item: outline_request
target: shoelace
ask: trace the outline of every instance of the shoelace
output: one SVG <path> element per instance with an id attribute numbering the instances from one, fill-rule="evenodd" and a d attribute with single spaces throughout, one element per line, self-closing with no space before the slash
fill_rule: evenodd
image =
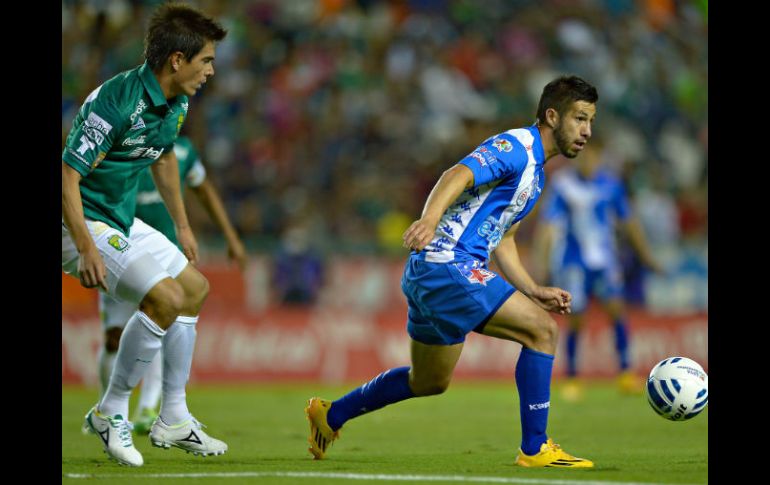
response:
<path id="1" fill-rule="evenodd" d="M 118 436 L 119 440 L 124 447 L 132 446 L 132 442 L 131 431 L 133 427 L 132 423 L 126 420 L 119 421 L 110 419 L 112 426 L 116 429 Z"/>

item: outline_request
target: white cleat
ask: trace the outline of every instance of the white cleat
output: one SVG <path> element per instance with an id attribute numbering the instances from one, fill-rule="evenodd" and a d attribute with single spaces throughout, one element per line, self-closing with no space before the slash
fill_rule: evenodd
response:
<path id="1" fill-rule="evenodd" d="M 103 444 L 105 453 L 111 458 L 116 460 L 119 464 L 138 467 L 143 465 L 143 457 L 133 445 L 131 434 L 131 428 L 127 420 L 118 414 L 112 416 L 102 415 L 94 406 L 85 417 L 85 422 L 93 433 L 100 438 Z"/>
<path id="2" fill-rule="evenodd" d="M 158 417 L 153 424 L 149 435 L 153 446 L 169 449 L 172 445 L 194 455 L 200 455 L 204 456 L 213 455 L 222 455 L 228 450 L 228 445 L 222 441 L 209 436 L 202 429 L 204 425 L 191 416 L 189 420 L 177 425 L 169 426 Z"/>

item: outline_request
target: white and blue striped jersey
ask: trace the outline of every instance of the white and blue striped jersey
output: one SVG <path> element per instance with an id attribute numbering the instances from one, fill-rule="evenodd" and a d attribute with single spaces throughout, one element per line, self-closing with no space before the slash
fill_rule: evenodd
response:
<path id="1" fill-rule="evenodd" d="M 545 157 L 538 128 L 534 125 L 529 127 L 510 130 L 490 137 L 459 162 L 469 168 L 474 173 L 474 186 L 464 191 L 444 213 L 438 225 L 433 240 L 419 253 L 412 252 L 413 256 L 428 262 L 447 263 L 474 259 L 487 264 L 491 253 L 498 245 L 506 231 L 530 212 L 537 201 L 543 188 Z"/>
<path id="2" fill-rule="evenodd" d="M 560 235 L 554 245 L 551 257 L 552 265 L 555 269 L 572 264 L 579 264 L 589 269 L 598 270 L 618 265 L 615 237 L 615 224 L 617 220 L 627 220 L 630 215 L 629 203 L 622 183 L 619 178 L 606 169 L 599 169 L 589 178 L 583 178 L 573 167 L 566 167 L 554 175 L 542 212 L 544 220 L 557 225 Z"/>

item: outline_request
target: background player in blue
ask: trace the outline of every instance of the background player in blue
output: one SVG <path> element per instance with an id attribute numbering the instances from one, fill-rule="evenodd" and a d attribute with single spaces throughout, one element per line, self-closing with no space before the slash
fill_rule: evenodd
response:
<path id="1" fill-rule="evenodd" d="M 402 289 L 408 301 L 407 329 L 411 339 L 411 367 L 392 368 L 334 402 L 315 397 L 310 399 L 306 411 L 310 426 L 310 451 L 316 459 L 321 459 L 345 422 L 360 415 L 412 397 L 440 394 L 447 389 L 468 332 L 475 331 L 490 336 L 521 343 L 523 347 L 515 372 L 520 401 L 522 440 L 516 464 L 529 467 L 585 468 L 594 466 L 591 461 L 569 455 L 546 435 L 552 367 L 557 344 L 557 324 L 547 312 L 570 313 L 571 295 L 561 288 L 539 286 L 531 278 L 520 261 L 514 239 L 520 220 L 530 212 L 538 199 L 544 184 L 543 166 L 548 159 L 559 154 L 574 159 L 591 137 L 598 96 L 596 89 L 580 78 L 572 76 L 557 78 L 545 86 L 538 105 L 536 123 L 528 127 L 510 130 L 490 137 L 460 162 L 444 172 L 429 195 L 420 218 L 403 234 L 404 246 L 411 249 L 402 280 Z M 488 262 L 493 255 L 503 277 L 489 270 Z"/>
<path id="2" fill-rule="evenodd" d="M 553 283 L 568 290 L 573 298 L 566 344 L 568 380 L 562 388 L 562 394 L 568 400 L 580 400 L 583 392 L 581 383 L 577 379 L 577 358 L 578 338 L 590 297 L 597 296 L 614 324 L 615 346 L 618 354 L 620 374 L 618 384 L 621 392 L 636 393 L 642 392 L 642 381 L 630 369 L 628 332 L 623 299 L 623 272 L 616 245 L 616 228 L 622 229 L 643 264 L 657 272 L 662 272 L 646 243 L 641 226 L 631 213 L 629 202 L 622 181 L 611 171 L 601 165 L 600 154 L 594 145 L 580 154 L 573 166 L 567 166 L 556 172 L 548 189 L 542 210 L 542 223 L 538 230 L 537 245 L 543 254 L 544 272 L 550 275 Z"/>

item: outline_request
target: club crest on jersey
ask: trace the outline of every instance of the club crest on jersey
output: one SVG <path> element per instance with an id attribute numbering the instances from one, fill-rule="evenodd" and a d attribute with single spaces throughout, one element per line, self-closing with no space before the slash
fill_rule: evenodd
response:
<path id="1" fill-rule="evenodd" d="M 494 140 L 493 145 L 494 147 L 498 149 L 498 151 L 505 152 L 510 152 L 512 149 L 512 144 L 507 140 L 501 138 L 499 139 Z"/>
<path id="2" fill-rule="evenodd" d="M 486 282 L 497 276 L 496 274 L 482 267 L 479 261 L 474 260 L 473 262 L 462 262 L 454 264 L 455 268 L 472 284 L 479 284 L 486 286 Z"/>
<path id="3" fill-rule="evenodd" d="M 129 247 L 129 243 L 118 234 L 114 234 L 108 238 L 108 244 L 117 250 L 123 252 Z"/>

